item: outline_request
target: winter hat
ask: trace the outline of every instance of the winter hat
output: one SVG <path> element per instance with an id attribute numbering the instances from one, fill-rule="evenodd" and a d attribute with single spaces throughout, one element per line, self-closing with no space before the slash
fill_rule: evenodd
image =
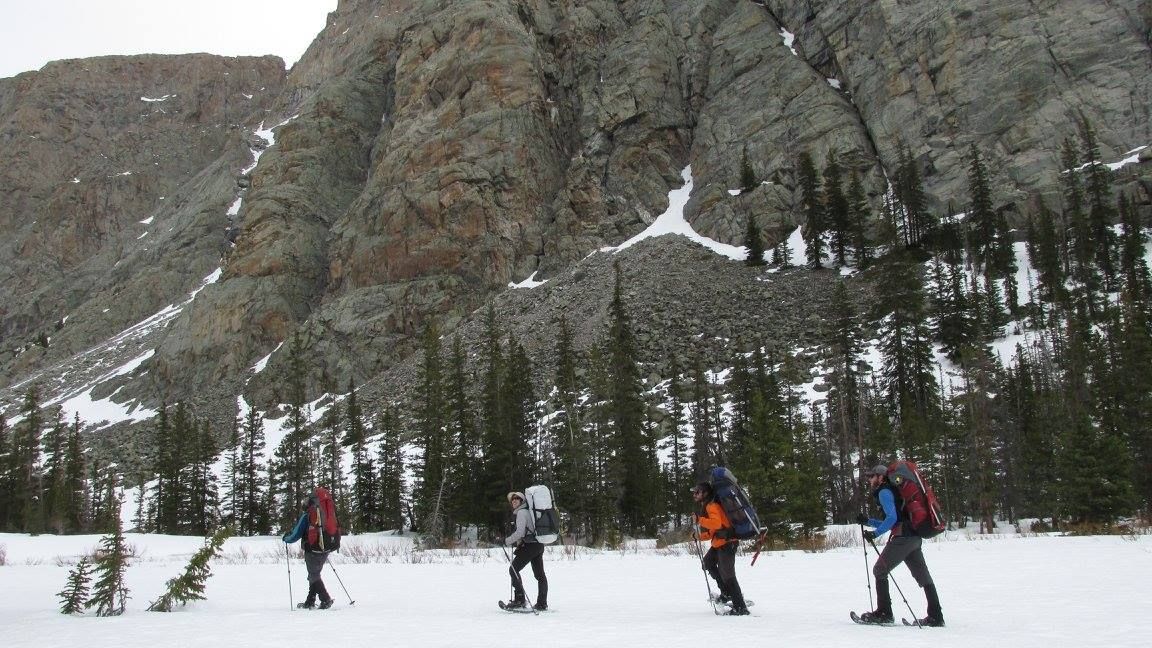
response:
<path id="1" fill-rule="evenodd" d="M 513 498 L 519 498 L 522 502 L 527 501 L 523 493 L 514 491 L 507 494 L 506 498 L 509 503 L 511 502 Z"/>
<path id="2" fill-rule="evenodd" d="M 882 464 L 878 464 L 873 467 L 867 471 L 866 475 L 870 477 L 875 475 L 882 476 L 886 475 L 888 471 L 887 467 Z"/>

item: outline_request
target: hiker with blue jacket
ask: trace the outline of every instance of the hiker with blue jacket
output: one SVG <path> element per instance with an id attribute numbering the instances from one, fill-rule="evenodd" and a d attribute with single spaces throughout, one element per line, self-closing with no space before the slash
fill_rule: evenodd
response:
<path id="1" fill-rule="evenodd" d="M 525 593 L 520 572 L 527 564 L 531 563 L 533 575 L 538 585 L 538 592 L 534 608 L 540 611 L 547 610 L 548 582 L 544 569 L 543 557 L 545 550 L 545 545 L 537 541 L 535 534 L 535 524 L 523 493 L 519 492 L 511 492 L 506 495 L 514 516 L 514 529 L 512 534 L 503 540 L 505 545 L 515 547 L 509 570 L 514 595 L 512 600 L 503 606 L 506 609 L 526 608 Z"/>
<path id="2" fill-rule="evenodd" d="M 317 504 L 315 496 L 309 496 L 302 504 L 304 509 L 293 530 L 282 537 L 283 542 L 290 544 L 300 541 L 306 567 L 309 590 L 305 600 L 296 606 L 302 609 L 312 609 L 316 607 L 316 601 L 319 596 L 319 609 L 329 609 L 333 604 L 333 600 L 327 591 L 320 574 L 328 558 L 329 550 L 322 546 L 322 542 L 314 543 L 309 541 L 308 529 L 310 508 L 314 508 Z"/>
<path id="3" fill-rule="evenodd" d="M 889 575 L 900 563 L 905 563 L 919 586 L 923 589 L 927 600 L 927 616 L 919 621 L 919 625 L 938 627 L 945 625 L 936 588 L 925 561 L 922 549 L 923 541 L 904 520 L 897 492 L 887 479 L 888 469 L 886 465 L 876 465 L 865 473 L 874 499 L 883 512 L 883 518 L 870 518 L 862 514 L 857 517 L 858 523 L 873 529 L 863 531 L 864 540 L 871 542 L 886 533 L 892 532 L 873 568 L 877 594 L 876 610 L 859 615 L 863 623 L 889 624 L 894 622 L 889 586 Z"/>

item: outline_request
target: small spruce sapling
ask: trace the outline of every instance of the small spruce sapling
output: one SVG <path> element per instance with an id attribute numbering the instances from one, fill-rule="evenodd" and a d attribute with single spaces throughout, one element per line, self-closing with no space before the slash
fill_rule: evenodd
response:
<path id="1" fill-rule="evenodd" d="M 83 556 L 76 565 L 69 573 L 67 584 L 65 589 L 57 594 L 61 602 L 60 613 L 70 615 L 82 612 L 89 595 L 89 583 L 91 579 L 91 563 L 88 556 Z"/>
<path id="2" fill-rule="evenodd" d="M 209 561 L 218 554 L 224 542 L 231 534 L 229 527 L 220 527 L 210 538 L 206 538 L 204 546 L 193 555 L 181 576 L 168 580 L 166 592 L 150 604 L 148 611 L 171 612 L 175 606 L 181 606 L 192 600 L 205 600 L 204 591 L 206 581 L 211 575 Z"/>
<path id="3" fill-rule="evenodd" d="M 96 555 L 94 572 L 97 578 L 92 595 L 84 606 L 89 608 L 96 607 L 97 616 L 118 616 L 124 613 L 129 591 L 125 583 L 124 574 L 127 568 L 130 553 L 127 546 L 120 521 L 118 507 L 113 505 L 113 532 L 102 538 Z"/>

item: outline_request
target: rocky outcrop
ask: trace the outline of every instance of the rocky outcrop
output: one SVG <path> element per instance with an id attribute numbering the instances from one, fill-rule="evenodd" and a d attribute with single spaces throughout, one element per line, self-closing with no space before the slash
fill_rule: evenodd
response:
<path id="1" fill-rule="evenodd" d="M 936 209 L 965 203 L 966 152 L 972 143 L 984 150 L 999 207 L 1020 212 L 1039 199 L 1053 205 L 1059 146 L 1083 117 L 1092 123 L 1108 161 L 1152 140 L 1149 1 L 825 0 L 592 0 L 576 3 L 547 0 L 342 0 L 313 45 L 281 84 L 279 67 L 265 60 L 134 57 L 68 63 L 0 83 L 1 136 L 24 147 L 3 150 L 19 168 L 0 171 L 0 190 L 8 197 L 0 221 L 19 232 L 0 255 L 17 263 L 0 281 L 6 297 L 0 327 L 24 341 L 45 322 L 70 316 L 49 347 L 6 360 L 10 384 L 84 349 L 170 302 L 181 302 L 222 260 L 222 274 L 146 345 L 156 350 L 138 376 L 112 379 L 124 398 L 192 397 L 213 400 L 226 412 L 240 390 L 261 406 L 277 401 L 277 353 L 269 371 L 252 376 L 247 370 L 295 332 L 302 332 L 314 375 L 361 384 L 402 368 L 424 323 L 435 319 L 445 333 L 473 325 L 472 314 L 492 297 L 525 306 L 510 310 L 530 338 L 554 312 L 569 312 L 588 333 L 601 321 L 587 306 L 610 274 L 587 255 L 639 232 L 661 212 L 690 164 L 695 188 L 685 214 L 697 231 L 727 243 L 740 243 L 747 220 L 755 215 L 771 242 L 800 225 L 793 167 L 800 152 L 808 150 L 821 168 L 832 155 L 861 176 L 877 202 L 901 143 L 910 147 Z M 737 328 L 749 338 L 748 317 L 767 334 L 807 335 L 819 314 L 792 301 L 819 289 L 799 272 L 772 279 L 780 285 L 748 303 L 708 307 L 709 292 L 689 279 L 703 259 L 678 249 L 671 264 L 660 253 L 627 254 L 633 277 L 679 277 L 655 287 L 660 300 L 636 303 L 643 314 L 663 312 L 643 335 L 654 340 Z M 96 128 L 76 126 L 86 77 L 70 71 L 86 65 L 128 78 L 118 104 L 134 106 L 139 114 L 113 112 Z M 236 185 L 261 122 L 276 135 L 253 171 Z M 503 295 L 504 286 L 534 273 L 566 287 Z M 1147 163 L 1124 167 L 1144 208 L 1149 204 Z M 221 243 L 222 215 L 240 194 L 234 249 Z M 744 151 L 763 185 L 734 196 Z M 714 286 L 749 273 L 736 263 L 702 272 Z M 153 214 L 174 229 L 154 227 L 139 241 L 139 221 Z M 670 314 L 677 310 L 699 312 L 686 320 Z"/>
<path id="2" fill-rule="evenodd" d="M 282 92 L 284 66 L 278 58 L 228 58 L 204 55 L 110 57 L 52 62 L 42 69 L 0 81 L 0 192 L 3 196 L 0 225 L 6 235 L 0 241 L 0 356 L 12 377 L 70 357 L 151 314 L 193 288 L 217 266 L 225 245 L 226 210 L 238 191 L 235 177 L 252 160 L 244 129 Z M 26 346 L 41 334 L 52 337 L 49 349 Z"/>

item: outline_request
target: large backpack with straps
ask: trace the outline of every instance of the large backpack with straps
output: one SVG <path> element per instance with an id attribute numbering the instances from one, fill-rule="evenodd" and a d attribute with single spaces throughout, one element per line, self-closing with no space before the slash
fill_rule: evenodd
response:
<path id="1" fill-rule="evenodd" d="M 722 466 L 713 468 L 710 473 L 710 480 L 716 500 L 721 505 L 733 528 L 733 537 L 740 539 L 751 539 L 761 535 L 762 529 L 756 512 L 745 492 L 739 485 L 735 477 L 728 468 Z"/>
<path id="2" fill-rule="evenodd" d="M 336 514 L 334 501 L 329 491 L 323 487 L 317 487 L 309 500 L 307 509 L 308 523 L 305 540 L 312 551 L 334 551 L 339 549 L 341 535 Z"/>
<path id="3" fill-rule="evenodd" d="M 912 533 L 923 538 L 932 538 L 944 531 L 946 527 L 946 522 L 938 501 L 932 489 L 923 478 L 914 462 L 906 460 L 898 460 L 889 465 L 886 479 L 901 500 L 900 505 L 906 525 Z"/>
<path id="4" fill-rule="evenodd" d="M 534 524 L 534 534 L 536 541 L 542 544 L 550 544 L 556 542 L 559 537 L 559 518 L 555 505 L 553 493 L 547 485 L 535 485 L 528 488 L 524 491 L 526 503 Z"/>

